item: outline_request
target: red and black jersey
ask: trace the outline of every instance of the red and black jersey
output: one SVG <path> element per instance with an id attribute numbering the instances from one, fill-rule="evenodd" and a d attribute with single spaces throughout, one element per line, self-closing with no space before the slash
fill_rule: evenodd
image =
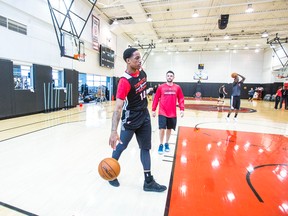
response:
<path id="1" fill-rule="evenodd" d="M 140 126 L 149 113 L 147 109 L 148 103 L 146 96 L 147 82 L 147 75 L 143 70 L 132 75 L 125 72 L 122 76 L 119 81 L 116 97 L 120 99 L 125 100 L 122 111 L 122 124 L 127 128 L 134 129 Z"/>

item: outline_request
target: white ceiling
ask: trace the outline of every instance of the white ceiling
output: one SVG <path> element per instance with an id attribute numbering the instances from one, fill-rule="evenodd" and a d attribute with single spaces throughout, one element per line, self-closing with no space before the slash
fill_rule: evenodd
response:
<path id="1" fill-rule="evenodd" d="M 155 44 L 155 52 L 164 50 L 173 51 L 187 51 L 192 49 L 192 51 L 213 50 L 217 47 L 221 50 L 231 49 L 244 49 L 246 45 L 251 49 L 263 49 L 268 47 L 267 42 L 267 38 L 262 38 L 262 33 L 266 30 L 269 35 L 268 40 L 275 38 L 277 33 L 280 38 L 288 38 L 288 0 L 185 0 L 97 0 L 96 6 L 104 17 L 110 21 L 117 20 L 119 25 L 111 24 L 111 29 L 114 33 L 124 35 L 133 41 L 137 41 L 141 45 Z M 222 14 L 229 14 L 229 19 L 227 27 L 222 30 L 219 29 L 218 22 Z M 249 4 L 251 4 L 254 10 L 251 14 L 245 12 Z M 200 17 L 195 18 L 191 16 L 196 9 Z M 151 15 L 153 21 L 148 23 L 147 19 L 147 15 Z M 224 39 L 225 34 L 229 35 L 229 39 Z M 132 46 L 139 46 L 135 42 Z"/>

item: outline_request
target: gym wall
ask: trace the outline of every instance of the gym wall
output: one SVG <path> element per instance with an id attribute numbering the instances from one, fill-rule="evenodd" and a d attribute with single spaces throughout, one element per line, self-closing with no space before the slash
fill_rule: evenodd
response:
<path id="1" fill-rule="evenodd" d="M 2 119 L 20 116 L 42 112 L 48 112 L 64 108 L 75 107 L 78 103 L 78 71 L 69 69 L 64 69 L 64 74 L 65 88 L 69 90 L 68 94 L 64 89 L 54 89 L 52 83 L 52 68 L 49 66 L 34 64 L 33 65 L 34 92 L 27 90 L 14 90 L 13 65 L 13 61 L 4 59 L 0 59 L 1 76 L 0 83 L 0 90 L 2 93 L 0 97 L 0 119 Z M 66 102 L 69 101 L 69 104 Z"/>

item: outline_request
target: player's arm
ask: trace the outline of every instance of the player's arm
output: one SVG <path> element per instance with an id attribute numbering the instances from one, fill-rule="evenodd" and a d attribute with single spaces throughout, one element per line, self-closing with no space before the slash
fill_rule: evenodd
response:
<path id="1" fill-rule="evenodd" d="M 116 147 L 117 141 L 121 142 L 120 138 L 117 132 L 118 125 L 121 117 L 122 109 L 124 102 L 125 99 L 129 92 L 131 87 L 130 86 L 128 80 L 124 78 L 120 78 L 118 85 L 118 87 L 116 97 L 116 102 L 113 113 L 112 118 L 112 123 L 111 132 L 109 140 L 109 144 L 114 150 Z"/>
<path id="2" fill-rule="evenodd" d="M 238 75 L 240 78 L 241 76 L 241 81 L 239 81 L 243 83 L 244 82 L 246 78 L 243 76 L 239 74 Z"/>
<path id="3" fill-rule="evenodd" d="M 180 110 L 180 116 L 183 117 L 184 115 L 184 107 L 185 109 L 184 104 L 184 95 L 181 88 L 179 87 L 178 93 L 177 98 L 178 96 L 178 102 Z"/>
<path id="4" fill-rule="evenodd" d="M 117 97 L 116 102 L 112 117 L 112 124 L 110 137 L 109 142 L 109 144 L 114 150 L 116 147 L 117 142 L 118 140 L 121 144 L 120 138 L 117 132 L 118 125 L 120 120 L 122 109 L 124 101 L 124 100 L 118 98 Z"/>

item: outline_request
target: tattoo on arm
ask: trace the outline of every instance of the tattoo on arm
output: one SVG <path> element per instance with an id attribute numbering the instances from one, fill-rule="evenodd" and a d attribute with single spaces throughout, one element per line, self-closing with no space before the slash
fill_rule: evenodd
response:
<path id="1" fill-rule="evenodd" d="M 120 116 L 121 116 L 120 110 L 117 110 L 113 112 L 112 121 L 112 126 L 111 131 L 116 131 L 120 120 Z"/>

